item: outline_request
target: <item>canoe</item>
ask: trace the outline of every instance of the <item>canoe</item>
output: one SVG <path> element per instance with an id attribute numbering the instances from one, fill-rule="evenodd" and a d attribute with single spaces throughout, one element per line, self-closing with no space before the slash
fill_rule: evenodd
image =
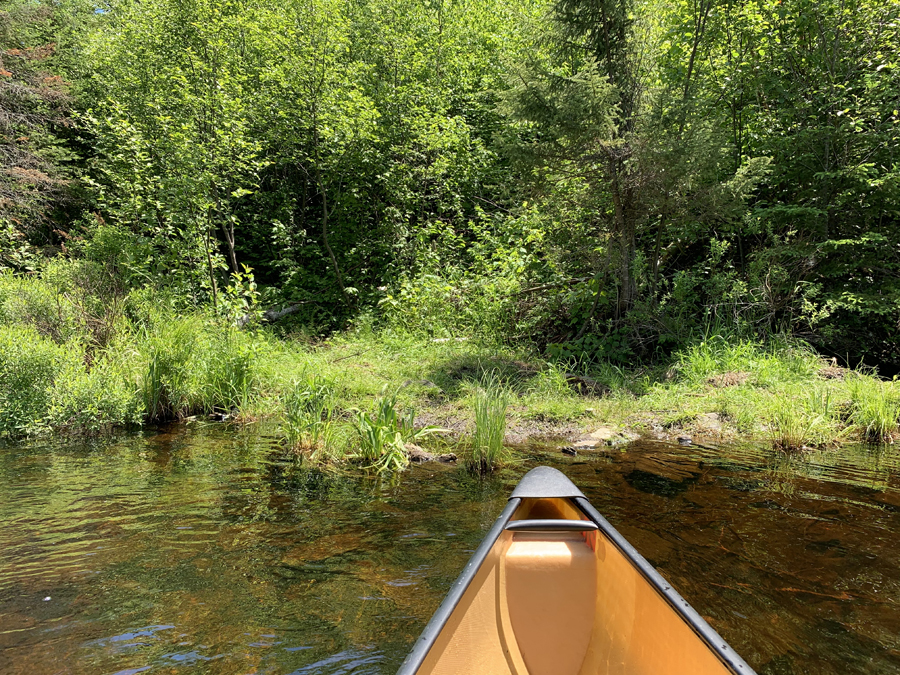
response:
<path id="1" fill-rule="evenodd" d="M 398 675 L 753 675 L 753 670 L 604 518 L 564 474 L 547 466 L 532 469 L 519 483 L 502 512 L 399 669 Z"/>

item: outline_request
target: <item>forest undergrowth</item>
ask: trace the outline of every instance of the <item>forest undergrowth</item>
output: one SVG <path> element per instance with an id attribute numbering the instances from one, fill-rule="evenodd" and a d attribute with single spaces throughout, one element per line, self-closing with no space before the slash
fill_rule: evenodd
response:
<path id="1" fill-rule="evenodd" d="M 569 361 L 539 353 L 534 347 L 474 336 L 441 337 L 370 320 L 325 339 L 302 331 L 284 332 L 260 325 L 237 327 L 232 319 L 203 311 L 177 312 L 148 291 L 127 294 L 107 326 L 85 308 L 75 290 L 59 291 L 65 265 L 40 278 L 0 275 L 0 434 L 11 440 L 56 433 L 95 434 L 114 429 L 201 418 L 245 424 L 264 419 L 279 423 L 286 448 L 301 460 L 332 464 L 350 459 L 378 469 L 401 469 L 408 463 L 407 444 L 456 448 L 469 465 L 484 471 L 511 459 L 505 447 L 534 438 L 572 440 L 601 426 L 665 438 L 688 436 L 718 440 L 765 440 L 784 450 L 836 446 L 846 442 L 890 443 L 898 436 L 900 386 L 866 369 L 849 370 L 821 357 L 801 341 L 773 335 L 766 343 L 733 335 L 707 334 L 651 365 L 615 364 L 609 361 Z"/>

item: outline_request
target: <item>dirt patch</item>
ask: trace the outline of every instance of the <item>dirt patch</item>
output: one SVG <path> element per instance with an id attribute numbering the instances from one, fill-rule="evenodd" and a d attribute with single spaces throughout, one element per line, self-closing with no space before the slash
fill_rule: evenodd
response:
<path id="1" fill-rule="evenodd" d="M 724 388 L 744 384 L 750 378 L 751 374 L 747 372 L 739 371 L 729 371 L 729 372 L 718 374 L 707 378 L 706 383 L 716 388 Z"/>
<path id="2" fill-rule="evenodd" d="M 473 421 L 462 415 L 456 407 L 445 405 L 415 412 L 415 427 L 434 426 L 447 430 L 447 434 L 451 437 L 456 438 L 472 433 L 474 429 Z"/>
<path id="3" fill-rule="evenodd" d="M 532 439 L 550 439 L 571 440 L 584 434 L 581 424 L 567 420 L 526 418 L 509 420 L 507 427 L 505 440 L 506 444 L 520 444 Z M 458 408 L 449 405 L 416 412 L 416 427 L 435 426 L 448 430 L 447 436 L 457 441 L 474 433 L 474 420 Z"/>
<path id="4" fill-rule="evenodd" d="M 835 365 L 827 366 L 820 369 L 817 374 L 819 378 L 826 379 L 843 380 L 846 376 L 849 370 Z"/>
<path id="5" fill-rule="evenodd" d="M 520 444 L 532 439 L 542 440 L 543 439 L 566 440 L 574 438 L 584 433 L 581 426 L 570 421 L 552 421 L 531 419 L 513 421 L 507 428 L 505 442 L 509 444 Z"/>

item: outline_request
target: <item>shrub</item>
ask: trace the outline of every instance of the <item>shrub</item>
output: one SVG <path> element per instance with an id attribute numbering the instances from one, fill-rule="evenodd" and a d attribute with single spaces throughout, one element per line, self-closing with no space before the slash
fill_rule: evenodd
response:
<path id="1" fill-rule="evenodd" d="M 38 276 L 21 276 L 5 271 L 0 273 L 0 323 L 7 325 L 25 325 L 33 327 L 41 336 L 48 337 L 59 344 L 77 337 L 77 328 L 64 298 L 58 294 L 52 286 Z"/>
<path id="2" fill-rule="evenodd" d="M 90 370 L 86 369 L 81 361 L 71 361 L 58 377 L 52 395 L 48 417 L 51 425 L 80 431 L 95 432 L 115 426 L 140 424 L 144 413 L 141 399 L 133 378 L 129 377 L 126 362 L 106 353 L 102 358 L 95 360 Z"/>
<path id="3" fill-rule="evenodd" d="M 39 334 L 35 328 L 28 326 L 0 326 L 0 434 L 19 436 L 31 433 L 44 426 L 55 378 L 64 367 L 68 358 L 65 349 Z"/>

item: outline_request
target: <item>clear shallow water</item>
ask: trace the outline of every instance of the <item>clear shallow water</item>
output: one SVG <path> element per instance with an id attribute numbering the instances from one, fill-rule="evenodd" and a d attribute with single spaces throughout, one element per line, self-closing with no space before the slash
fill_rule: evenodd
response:
<path id="1" fill-rule="evenodd" d="M 83 445 L 35 445 L 0 449 L 0 672 L 7 674 L 255 673 L 320 675 L 392 673 L 493 521 L 519 476 L 540 462 L 562 469 L 609 519 L 761 674 L 897 673 L 900 667 L 900 451 L 859 448 L 791 456 L 756 447 L 700 448 L 645 441 L 620 451 L 571 458 L 533 448 L 527 463 L 484 481 L 448 466 L 418 466 L 394 480 L 332 475 L 297 469 L 280 459 L 277 441 L 252 427 L 243 431 L 214 426 L 197 429 L 180 427 Z"/>

